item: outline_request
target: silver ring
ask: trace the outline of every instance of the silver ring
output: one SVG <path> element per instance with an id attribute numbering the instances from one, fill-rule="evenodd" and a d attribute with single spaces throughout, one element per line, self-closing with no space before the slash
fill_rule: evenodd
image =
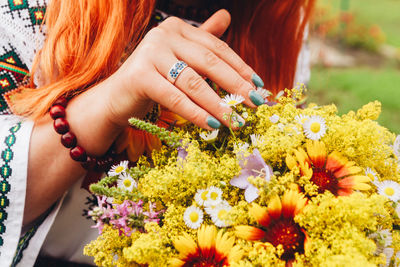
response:
<path id="1" fill-rule="evenodd" d="M 172 66 L 168 73 L 167 77 L 169 81 L 170 81 L 173 85 L 180 74 L 188 65 L 183 61 L 178 61 Z"/>

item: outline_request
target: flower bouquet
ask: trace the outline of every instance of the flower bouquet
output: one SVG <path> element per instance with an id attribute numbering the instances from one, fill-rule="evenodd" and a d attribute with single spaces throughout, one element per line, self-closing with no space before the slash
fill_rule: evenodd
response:
<path id="1" fill-rule="evenodd" d="M 232 107 L 235 112 L 225 115 L 231 126 L 207 134 L 193 124 L 169 131 L 137 119 L 131 119 L 130 124 L 157 136 L 166 143 L 161 149 L 153 152 L 151 158 L 141 157 L 135 167 L 128 168 L 128 162 L 123 162 L 113 167 L 105 178 L 90 188 L 97 195 L 98 206 L 89 211 L 100 233 L 99 237 L 86 246 L 84 253 L 94 257 L 95 264 L 103 266 L 345 266 L 397 266 L 400 259 L 400 208 L 398 204 L 400 197 L 400 139 L 376 122 L 382 108 L 378 102 L 369 103 L 356 112 L 338 116 L 335 105 L 321 106 L 312 103 L 303 109 L 296 108 L 296 102 L 301 98 L 302 88 L 289 90 L 275 102 L 266 99 L 266 104 L 254 110 L 241 105 L 242 97 L 227 95 L 223 103 Z M 267 97 L 268 93 L 265 89 L 257 89 Z"/>

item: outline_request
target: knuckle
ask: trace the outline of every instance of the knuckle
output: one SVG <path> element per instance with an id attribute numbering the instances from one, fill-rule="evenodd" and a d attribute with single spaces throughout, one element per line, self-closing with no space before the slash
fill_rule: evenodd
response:
<path id="1" fill-rule="evenodd" d="M 228 48 L 229 50 L 229 47 L 227 43 L 219 39 L 218 38 L 215 42 L 215 47 L 217 50 L 218 51 L 223 52 L 227 50 Z"/>
<path id="2" fill-rule="evenodd" d="M 172 17 L 169 17 L 161 23 L 161 25 L 169 27 L 174 26 L 175 26 L 175 27 L 180 25 L 183 21 L 179 18 L 174 16 L 170 16 Z"/>
<path id="3" fill-rule="evenodd" d="M 250 68 L 242 61 L 241 60 L 236 64 L 237 68 L 237 72 L 243 75 L 248 73 L 250 72 Z"/>
<path id="4" fill-rule="evenodd" d="M 237 77 L 235 83 L 237 90 L 238 88 L 238 92 L 244 92 L 249 90 L 249 87 L 247 83 L 242 77 L 238 77 L 238 79 Z"/>
<path id="5" fill-rule="evenodd" d="M 213 52 L 209 51 L 207 51 L 204 55 L 206 62 L 207 65 L 210 66 L 214 66 L 218 64 L 220 60 Z"/>
<path id="6" fill-rule="evenodd" d="M 165 34 L 165 30 L 161 27 L 155 27 L 151 29 L 146 35 L 147 38 L 152 40 L 156 40 L 156 41 L 160 39 L 161 38 L 163 38 Z"/>
<path id="7" fill-rule="evenodd" d="M 190 119 L 192 122 L 196 122 L 199 123 L 204 120 L 203 117 L 204 117 L 203 112 L 199 109 L 195 109 L 195 111 L 194 109 L 192 113 L 191 111 Z"/>
<path id="8" fill-rule="evenodd" d="M 187 80 L 187 85 L 189 92 L 187 93 L 191 94 L 198 91 L 202 88 L 204 81 L 200 76 L 196 75 L 191 75 Z"/>
<path id="9" fill-rule="evenodd" d="M 175 107 L 177 108 L 181 107 L 184 101 L 184 96 L 182 94 L 174 92 L 174 93 L 169 92 L 168 95 L 165 96 L 168 97 L 168 100 L 171 106 L 171 107 Z"/>

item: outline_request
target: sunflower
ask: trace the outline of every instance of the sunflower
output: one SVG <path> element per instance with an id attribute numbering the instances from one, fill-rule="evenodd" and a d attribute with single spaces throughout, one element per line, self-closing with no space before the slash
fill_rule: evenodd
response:
<path id="1" fill-rule="evenodd" d="M 300 168 L 301 175 L 310 179 L 314 184 L 318 186 L 318 192 L 322 193 L 327 190 L 336 195 L 350 195 L 355 190 L 369 190 L 370 186 L 366 183 L 370 181 L 369 177 L 361 174 L 362 168 L 353 165 L 356 163 L 346 160 L 339 152 L 334 151 L 328 155 L 324 143 L 319 141 L 307 141 L 306 147 L 307 152 L 300 148 L 294 152 L 295 156 L 288 155 L 286 159 L 287 166 L 292 170 L 297 166 Z"/>
<path id="2" fill-rule="evenodd" d="M 169 262 L 171 266 L 181 266 L 202 267 L 213 266 L 217 267 L 228 266 L 233 262 L 240 260 L 244 253 L 238 246 L 234 246 L 235 238 L 221 230 L 217 232 L 216 226 L 208 226 L 202 225 L 197 234 L 198 239 L 197 244 L 192 238 L 192 237 L 185 233 L 181 236 L 174 240 L 173 244 L 177 251 L 180 253 L 178 258 L 172 258 Z"/>
<path id="3" fill-rule="evenodd" d="M 282 245 L 284 252 L 281 257 L 287 261 L 293 260 L 296 252 L 300 253 L 304 252 L 304 246 L 306 239 L 306 235 L 303 229 L 294 221 L 294 217 L 301 212 L 307 201 L 302 194 L 293 189 L 285 192 L 282 200 L 276 195 L 272 197 L 267 208 L 254 203 L 249 209 L 250 215 L 255 218 L 259 226 L 257 227 L 245 225 L 240 225 L 235 227 L 235 232 L 236 236 L 249 241 L 255 241 L 268 242 L 275 246 Z"/>
<path id="4" fill-rule="evenodd" d="M 145 151 L 149 156 L 152 150 L 161 148 L 161 140 L 156 136 L 142 130 L 130 127 L 127 127 L 119 137 L 116 142 L 116 150 L 118 154 L 126 151 L 129 161 L 136 162 L 139 158 Z M 145 121 L 146 120 L 155 124 L 159 127 L 165 128 L 169 128 L 175 126 L 180 126 L 184 125 L 187 121 L 178 115 L 159 105 L 155 105 L 152 111 L 146 115 Z"/>

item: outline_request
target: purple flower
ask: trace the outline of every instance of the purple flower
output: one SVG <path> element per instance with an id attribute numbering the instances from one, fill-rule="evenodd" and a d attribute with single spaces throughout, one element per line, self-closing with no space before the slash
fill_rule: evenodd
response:
<path id="1" fill-rule="evenodd" d="M 188 154 L 188 151 L 186 150 L 187 148 L 187 146 L 182 146 L 177 148 L 178 153 L 177 157 L 182 159 L 185 160 Z"/>
<path id="2" fill-rule="evenodd" d="M 272 168 L 266 164 L 262 157 L 260 153 L 257 149 L 254 149 L 252 154 L 240 160 L 239 163 L 241 170 L 240 174 L 232 179 L 231 178 L 230 184 L 241 189 L 245 189 L 245 197 L 246 201 L 250 203 L 255 200 L 258 196 L 258 189 L 248 181 L 249 176 L 258 177 L 263 177 L 267 181 L 269 181 L 272 175 Z"/>

